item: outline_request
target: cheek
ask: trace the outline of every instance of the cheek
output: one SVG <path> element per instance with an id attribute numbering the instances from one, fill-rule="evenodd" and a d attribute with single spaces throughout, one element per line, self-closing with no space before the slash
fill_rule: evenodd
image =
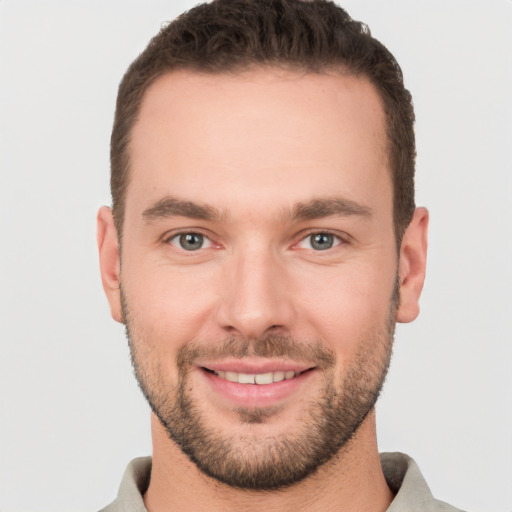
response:
<path id="1" fill-rule="evenodd" d="M 295 294 L 301 317 L 313 328 L 313 333 L 320 337 L 338 352 L 339 357 L 344 358 L 356 350 L 361 340 L 373 337 L 387 327 L 391 305 L 391 299 L 395 280 L 394 273 L 388 268 L 385 273 L 377 271 L 373 268 L 344 268 L 338 268 L 321 279 L 303 279 L 301 288 Z"/>
<path id="2" fill-rule="evenodd" d="M 144 267 L 135 263 L 124 265 L 122 272 L 122 285 L 131 313 L 136 312 L 136 316 L 132 315 L 136 327 L 142 330 L 156 342 L 164 339 L 166 345 L 174 346 L 182 344 L 198 335 L 198 326 L 204 325 L 214 297 L 212 293 L 215 288 L 212 284 L 214 277 L 190 268 L 180 271 L 164 264 L 157 264 Z M 131 273 L 132 268 L 137 271 Z"/>

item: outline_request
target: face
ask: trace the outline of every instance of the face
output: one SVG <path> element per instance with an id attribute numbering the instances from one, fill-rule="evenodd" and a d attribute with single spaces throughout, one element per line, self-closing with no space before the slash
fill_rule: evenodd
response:
<path id="1" fill-rule="evenodd" d="M 336 74 L 307 74 L 261 69 L 234 76 L 175 72 L 159 78 L 146 93 L 130 144 L 131 175 L 127 193 L 121 264 L 116 253 L 111 215 L 100 211 L 100 245 L 103 279 L 114 317 L 125 322 L 139 385 L 169 436 L 203 472 L 232 486 L 257 489 L 279 488 L 305 478 L 342 449 L 371 411 L 387 372 L 397 311 L 397 281 L 417 264 L 400 267 L 393 232 L 392 188 L 386 155 L 385 120 L 379 96 L 367 80 Z M 406 292 L 405 310 L 411 302 Z"/>

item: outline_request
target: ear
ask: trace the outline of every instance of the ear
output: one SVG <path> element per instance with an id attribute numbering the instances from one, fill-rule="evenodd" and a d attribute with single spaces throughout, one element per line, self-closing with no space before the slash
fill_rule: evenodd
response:
<path id="1" fill-rule="evenodd" d="M 121 304 L 120 285 L 120 258 L 117 231 L 115 225 L 111 209 L 105 206 L 98 211 L 97 220 L 97 239 L 99 254 L 100 269 L 103 287 L 108 301 L 110 305 L 111 315 L 115 321 L 122 323 L 123 319 Z"/>
<path id="2" fill-rule="evenodd" d="M 416 319 L 419 313 L 419 300 L 424 283 L 426 268 L 428 222 L 429 216 L 426 208 L 417 208 L 414 213 L 413 217 L 404 234 L 401 245 L 399 265 L 400 299 L 399 307 L 397 313 L 397 321 L 404 323 L 410 322 Z"/>

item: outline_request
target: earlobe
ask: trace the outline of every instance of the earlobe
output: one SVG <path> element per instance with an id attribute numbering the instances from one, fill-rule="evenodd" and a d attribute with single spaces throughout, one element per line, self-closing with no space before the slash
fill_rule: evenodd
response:
<path id="1" fill-rule="evenodd" d="M 425 277 L 426 267 L 428 223 L 429 216 L 426 208 L 417 208 L 414 213 L 413 217 L 403 237 L 401 245 L 399 268 L 400 294 L 400 302 L 397 314 L 397 321 L 403 323 L 411 322 L 416 319 L 419 313 L 419 300 L 423 286 Z"/>
<path id="2" fill-rule="evenodd" d="M 99 254 L 100 269 L 103 287 L 109 303 L 112 317 L 116 321 L 121 323 L 123 319 L 121 304 L 120 287 L 120 258 L 117 231 L 115 225 L 111 209 L 105 206 L 98 211 L 97 220 L 97 239 Z"/>

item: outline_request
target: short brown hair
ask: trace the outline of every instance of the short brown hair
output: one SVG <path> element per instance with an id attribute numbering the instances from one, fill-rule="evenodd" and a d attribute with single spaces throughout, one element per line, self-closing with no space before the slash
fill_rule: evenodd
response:
<path id="1" fill-rule="evenodd" d="M 365 24 L 352 20 L 347 12 L 330 1 L 320 0 L 216 0 L 211 3 L 201 4 L 186 12 L 165 27 L 153 38 L 140 56 L 130 65 L 119 87 L 115 117 L 111 140 L 111 187 L 114 217 L 119 236 L 122 232 L 126 192 L 129 180 L 129 145 L 132 128 L 137 118 L 144 93 L 154 80 L 165 73 L 179 69 L 210 73 L 239 72 L 261 65 L 278 66 L 318 73 L 332 69 L 367 78 L 376 88 L 382 99 L 386 116 L 389 166 L 392 172 L 394 225 L 396 240 L 398 245 L 414 213 L 414 181 L 415 159 L 414 114 L 410 92 L 404 87 L 401 69 L 392 54 L 373 37 Z"/>

